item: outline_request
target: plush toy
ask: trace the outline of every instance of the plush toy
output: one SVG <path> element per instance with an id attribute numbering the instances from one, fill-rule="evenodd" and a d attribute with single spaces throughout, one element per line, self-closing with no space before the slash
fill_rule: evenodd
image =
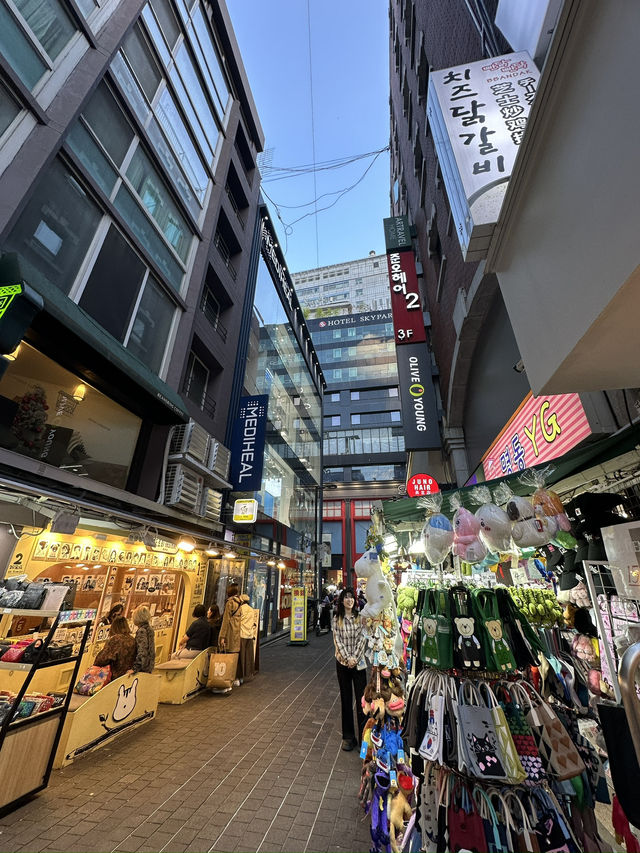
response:
<path id="1" fill-rule="evenodd" d="M 457 645 L 458 651 L 462 665 L 466 668 L 474 668 L 479 669 L 482 664 L 479 652 L 481 647 L 478 639 L 475 634 L 475 622 L 473 618 L 467 617 L 454 617 L 454 622 L 458 635 Z"/>
<path id="2" fill-rule="evenodd" d="M 539 517 L 546 517 L 552 542 L 560 547 L 572 549 L 576 547 L 577 541 L 571 532 L 571 524 L 566 514 L 561 500 L 555 492 L 538 487 L 532 498 L 532 502 L 535 514 Z"/>
<path id="3" fill-rule="evenodd" d="M 392 795 L 389 804 L 389 831 L 391 850 L 395 853 L 400 853 L 400 847 L 398 843 L 398 837 L 404 833 L 404 825 L 405 821 L 409 821 L 412 815 L 412 810 L 402 789 L 398 788 Z"/>
<path id="4" fill-rule="evenodd" d="M 466 562 L 471 563 L 481 562 L 487 556 L 487 548 L 480 539 L 480 522 L 475 515 L 461 505 L 456 511 L 453 520 L 454 535 L 453 546 L 453 553 Z"/>
<path id="5" fill-rule="evenodd" d="M 494 503 L 485 503 L 476 511 L 475 515 L 480 524 L 479 537 L 490 552 L 497 553 L 513 551 L 512 533 L 512 523 L 506 512 Z"/>
<path id="6" fill-rule="evenodd" d="M 428 518 L 422 530 L 422 538 L 424 543 L 426 559 L 433 565 L 440 565 L 451 550 L 454 538 L 454 531 L 451 523 L 447 517 L 440 513 L 436 513 Z"/>
<path id="7" fill-rule="evenodd" d="M 374 548 L 363 553 L 361 557 L 355 563 L 355 573 L 357 577 L 366 579 L 365 595 L 367 603 L 360 614 L 360 618 L 375 617 L 379 616 L 384 608 L 394 605 L 393 595 L 390 587 L 383 575 L 378 553 Z"/>
<path id="8" fill-rule="evenodd" d="M 548 543 L 551 538 L 549 522 L 546 516 L 539 517 L 535 515 L 533 506 L 528 499 L 518 496 L 513 496 L 507 504 L 506 511 L 509 518 L 513 522 L 512 536 L 515 543 L 520 549 L 531 547 L 539 547 Z"/>

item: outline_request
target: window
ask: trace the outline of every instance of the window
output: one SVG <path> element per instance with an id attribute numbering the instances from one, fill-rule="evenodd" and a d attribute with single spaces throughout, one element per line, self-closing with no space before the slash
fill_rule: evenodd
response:
<path id="1" fill-rule="evenodd" d="M 323 468 L 323 482 L 344 482 L 344 467 L 336 467 L 330 468 Z"/>
<path id="2" fill-rule="evenodd" d="M 150 5 L 156 17 L 170 50 L 173 49 L 180 34 L 180 27 L 170 3 L 169 0 L 149 0 Z"/>
<path id="3" fill-rule="evenodd" d="M 399 389 L 396 387 L 392 387 L 388 389 L 389 397 L 398 397 Z"/>
<path id="4" fill-rule="evenodd" d="M 159 373 L 167 342 L 170 333 L 172 320 L 175 313 L 175 306 L 153 277 L 149 276 L 146 282 L 141 300 L 136 313 L 126 347 L 154 372 Z"/>
<path id="5" fill-rule="evenodd" d="M 381 465 L 372 465 L 356 467 L 352 468 L 352 481 L 368 482 L 381 481 L 404 480 L 406 476 L 405 466 L 401 465 L 387 464 Z"/>
<path id="6" fill-rule="evenodd" d="M 341 416 L 339 415 L 332 415 L 331 418 L 331 426 L 340 426 L 341 420 Z"/>
<path id="7" fill-rule="evenodd" d="M 4 243 L 3 250 L 19 253 L 25 277 L 36 285 L 41 281 L 50 282 L 64 292 L 68 293 L 84 260 L 102 214 L 77 181 L 58 161 L 54 161 L 40 181 L 36 190 Z"/>
<path id="8" fill-rule="evenodd" d="M 333 379 L 336 380 L 341 380 L 342 378 L 342 369 L 334 369 L 333 372 Z"/>
<path id="9" fill-rule="evenodd" d="M 341 330 L 339 329 L 334 329 L 333 332 L 333 338 L 336 339 L 340 339 L 342 334 Z"/>
<path id="10" fill-rule="evenodd" d="M 360 414 L 351 414 L 351 424 L 355 425 L 360 424 L 361 420 L 360 418 Z"/>
<path id="11" fill-rule="evenodd" d="M 102 82 L 98 87 L 82 113 L 83 118 L 116 167 L 120 167 L 134 137 L 133 129 L 125 117 L 116 100 L 106 84 Z"/>
<path id="12" fill-rule="evenodd" d="M 135 75 L 137 82 L 144 93 L 149 103 L 152 103 L 162 79 L 162 73 L 144 36 L 139 23 L 134 26 L 125 39 L 123 45 L 123 51 Z"/>
<path id="13" fill-rule="evenodd" d="M 391 411 L 390 413 L 392 422 L 400 422 L 401 420 L 401 412 L 399 411 Z"/>
<path id="14" fill-rule="evenodd" d="M 1 137 L 21 111 L 20 107 L 9 93 L 4 86 L 0 85 L 0 137 Z"/>
<path id="15" fill-rule="evenodd" d="M 78 304 L 116 339 L 123 342 L 146 268 L 131 246 L 127 243 L 116 228 L 111 225 Z"/>
<path id="16" fill-rule="evenodd" d="M 340 392 L 334 392 L 330 394 L 330 401 L 333 402 L 339 402 L 340 400 Z"/>
<path id="17" fill-rule="evenodd" d="M 349 367 L 348 372 L 349 378 L 356 378 L 358 375 L 358 368 L 356 367 Z"/>
<path id="18" fill-rule="evenodd" d="M 191 351 L 189 358 L 185 381 L 184 390 L 188 398 L 198 405 L 202 409 L 204 405 L 209 379 L 209 371 L 202 361 Z"/>
<path id="19" fill-rule="evenodd" d="M 371 506 L 372 502 L 369 498 L 368 500 L 354 500 L 352 504 L 353 516 L 355 517 L 362 518 L 364 517 L 369 518 L 371 513 Z"/>
<path id="20" fill-rule="evenodd" d="M 350 346 L 348 349 L 348 353 L 349 357 L 353 357 L 356 356 L 357 350 L 358 349 L 354 346 Z"/>
<path id="21" fill-rule="evenodd" d="M 333 351 L 333 358 L 336 359 L 340 359 L 342 356 L 342 352 L 341 348 L 334 348 Z"/>
<path id="22" fill-rule="evenodd" d="M 342 501 L 323 501 L 323 518 L 342 518 Z"/>
<path id="23" fill-rule="evenodd" d="M 356 331 L 358 331 L 354 328 L 349 328 L 347 331 L 347 336 L 350 337 L 356 337 Z"/>

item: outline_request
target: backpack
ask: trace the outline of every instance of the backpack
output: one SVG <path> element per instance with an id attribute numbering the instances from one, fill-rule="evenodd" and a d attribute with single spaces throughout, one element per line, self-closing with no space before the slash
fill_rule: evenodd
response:
<path id="1" fill-rule="evenodd" d="M 259 610 L 252 608 L 246 601 L 240 606 L 241 624 L 240 635 L 242 639 L 252 639 L 256 637 L 257 633 L 259 618 Z"/>

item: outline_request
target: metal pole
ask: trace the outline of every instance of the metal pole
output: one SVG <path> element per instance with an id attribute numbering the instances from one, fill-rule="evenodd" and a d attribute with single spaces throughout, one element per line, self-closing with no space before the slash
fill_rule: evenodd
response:
<path id="1" fill-rule="evenodd" d="M 636 675 L 640 666 L 640 641 L 630 646 L 623 655 L 620 664 L 618 678 L 622 700 L 626 715 L 637 758 L 640 764 L 640 702 L 636 690 Z"/>

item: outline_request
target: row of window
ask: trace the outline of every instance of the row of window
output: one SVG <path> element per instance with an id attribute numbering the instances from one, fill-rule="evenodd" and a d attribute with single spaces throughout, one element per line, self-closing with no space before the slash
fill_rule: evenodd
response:
<path id="1" fill-rule="evenodd" d="M 390 398 L 398 398 L 398 386 L 392 386 L 390 387 L 379 387 L 348 392 L 344 391 L 331 392 L 324 397 L 331 402 L 340 402 L 342 395 L 349 394 L 349 399 L 353 401 L 356 400 L 372 400 Z"/>
<path id="2" fill-rule="evenodd" d="M 388 341 L 378 341 L 369 345 L 365 340 L 358 345 L 346 347 L 337 347 L 327 350 L 318 350 L 323 366 L 332 362 L 341 361 L 345 359 L 358 357 L 363 358 L 373 357 L 391 352 L 395 353 L 395 342 L 392 340 Z"/>
<path id="3" fill-rule="evenodd" d="M 325 377 L 328 381 L 363 380 L 381 379 L 386 380 L 392 379 L 397 377 L 397 364 L 395 360 L 386 363 L 376 364 L 367 364 L 346 368 L 337 368 L 324 370 Z"/>
<path id="4" fill-rule="evenodd" d="M 356 413 L 351 413 L 349 417 L 351 425 L 371 425 L 378 424 L 397 423 L 401 422 L 401 412 L 397 410 L 391 411 L 372 412 Z M 337 414 L 335 415 L 328 415 L 324 417 L 324 425 L 325 429 L 329 427 L 337 427 L 341 426 L 341 415 Z"/>
<path id="5" fill-rule="evenodd" d="M 349 455 L 396 452 L 403 452 L 405 448 L 404 438 L 401 427 L 388 427 L 378 427 L 364 428 L 357 431 L 351 430 L 345 430 L 333 432 L 325 432 L 323 445 L 324 455 Z"/>
<path id="6" fill-rule="evenodd" d="M 325 330 L 318 330 L 313 332 L 314 344 L 317 348 L 323 344 L 328 344 L 333 341 L 355 338 L 377 338 L 381 339 L 394 338 L 393 322 L 381 324 L 372 324 L 364 326 L 353 326 L 343 327 Z"/>
<path id="7" fill-rule="evenodd" d="M 352 517 L 361 518 L 370 517 L 372 506 L 374 499 L 359 499 L 351 501 L 351 511 Z M 343 518 L 343 510 L 342 501 L 326 500 L 323 503 L 323 518 Z"/>
<path id="8" fill-rule="evenodd" d="M 373 482 L 396 481 L 404 481 L 406 476 L 406 470 L 404 465 L 380 464 L 355 467 L 327 467 L 323 469 L 323 482 L 327 483 L 336 482 Z"/>

